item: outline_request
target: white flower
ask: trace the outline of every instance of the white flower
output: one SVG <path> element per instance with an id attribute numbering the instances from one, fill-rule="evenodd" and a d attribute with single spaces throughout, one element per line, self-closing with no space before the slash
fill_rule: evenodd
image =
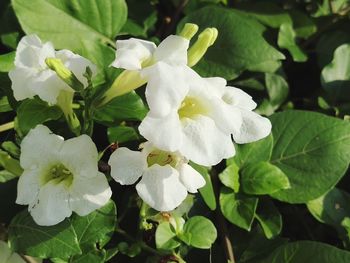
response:
<path id="1" fill-rule="evenodd" d="M 149 73 L 155 75 L 159 73 L 157 64 L 161 62 L 169 67 L 163 67 L 162 70 L 167 70 L 164 74 L 173 75 L 173 81 L 181 81 L 183 72 L 182 68 L 187 66 L 187 50 L 189 46 L 189 40 L 183 37 L 175 35 L 170 35 L 160 43 L 158 47 L 152 42 L 133 38 L 126 40 L 117 40 L 116 60 L 111 65 L 115 67 L 126 69 L 122 74 L 120 74 L 111 87 L 105 94 L 104 104 L 116 97 L 131 91 L 141 86 L 147 82 Z M 169 93 L 169 89 L 166 88 L 166 82 L 164 89 L 160 90 L 155 94 L 152 90 L 152 85 L 146 87 L 146 97 L 150 104 L 153 104 L 153 100 L 162 100 L 163 96 L 171 97 L 175 92 Z"/>
<path id="2" fill-rule="evenodd" d="M 0 262 L 3 263 L 25 263 L 26 261 L 20 257 L 17 253 L 12 252 L 9 247 L 8 244 L 3 241 L 0 240 Z"/>
<path id="3" fill-rule="evenodd" d="M 268 119 L 260 116 L 252 111 L 257 106 L 250 96 L 241 90 L 231 87 L 226 87 L 226 81 L 221 78 L 202 78 L 190 68 L 182 69 L 186 73 L 184 78 L 174 79 L 175 74 L 166 74 L 168 65 L 162 63 L 157 63 L 158 75 L 153 72 L 148 75 L 148 88 L 150 96 L 158 92 L 162 94 L 166 90 L 170 90 L 169 94 L 177 94 L 170 96 L 164 96 L 161 100 L 155 95 L 155 99 L 148 99 L 150 111 L 139 127 L 140 134 L 157 147 L 166 151 L 178 151 L 188 159 L 205 166 L 215 165 L 223 159 L 233 156 L 235 152 L 231 137 L 238 143 L 246 143 L 258 140 L 267 136 L 271 130 L 271 124 Z"/>
<path id="4" fill-rule="evenodd" d="M 142 151 L 132 151 L 124 147 L 118 149 L 112 154 L 108 163 L 111 167 L 111 176 L 118 182 L 123 185 L 127 185 L 134 184 L 142 176 L 141 180 L 136 184 L 136 189 L 140 197 L 151 207 L 159 211 L 170 211 L 176 208 L 187 197 L 187 192 L 194 193 L 200 188 L 205 185 L 205 181 L 201 175 L 189 165 L 185 159 L 177 152 L 167 152 L 159 150 L 149 143 L 145 143 Z"/>
<path id="5" fill-rule="evenodd" d="M 52 133 L 46 126 L 38 125 L 28 133 L 21 143 L 21 150 L 20 163 L 24 171 L 18 182 L 18 190 L 16 203 L 24 205 L 29 205 L 28 209 L 36 223 L 40 225 L 55 225 L 71 215 L 74 210 L 78 215 L 84 216 L 105 205 L 110 198 L 112 193 L 104 174 L 99 172 L 97 167 L 98 153 L 95 145 L 89 136 L 84 135 L 64 141 L 63 138 Z"/>
<path id="6" fill-rule="evenodd" d="M 46 58 L 59 58 L 68 69 L 72 71 L 80 82 L 86 87 L 88 84 L 86 79 L 83 75 L 88 66 L 94 74 L 96 71 L 96 67 L 88 60 L 68 50 L 55 51 L 54 47 L 50 42 L 44 43 L 35 35 L 29 35 L 22 38 L 18 45 L 14 62 L 15 68 L 9 72 L 9 76 L 12 82 L 12 87 L 14 94 L 15 100 L 23 100 L 27 98 L 33 98 L 36 94 L 43 100 L 51 104 L 56 104 L 58 96 L 61 90 L 64 90 L 74 92 L 74 90 L 58 77 L 55 72 L 49 69 L 45 62 Z"/>

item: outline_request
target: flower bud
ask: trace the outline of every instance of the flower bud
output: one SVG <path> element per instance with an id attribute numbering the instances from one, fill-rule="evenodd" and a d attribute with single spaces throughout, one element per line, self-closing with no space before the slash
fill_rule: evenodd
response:
<path id="1" fill-rule="evenodd" d="M 218 30 L 215 28 L 206 28 L 198 37 L 197 41 L 191 47 L 188 52 L 188 67 L 192 67 L 198 63 L 199 61 L 204 55 L 209 47 L 212 46 L 217 38 L 218 34 Z"/>
<path id="2" fill-rule="evenodd" d="M 78 79 L 74 74 L 74 73 L 67 68 L 60 59 L 56 58 L 48 58 L 44 61 L 50 69 L 56 72 L 56 73 L 60 79 L 61 79 L 66 83 L 73 89 L 77 91 L 82 91 L 84 88 L 84 86 Z"/>
<path id="3" fill-rule="evenodd" d="M 199 28 L 198 25 L 191 23 L 186 23 L 180 33 L 179 36 L 183 37 L 189 40 L 193 39 L 192 38 L 197 32 Z"/>

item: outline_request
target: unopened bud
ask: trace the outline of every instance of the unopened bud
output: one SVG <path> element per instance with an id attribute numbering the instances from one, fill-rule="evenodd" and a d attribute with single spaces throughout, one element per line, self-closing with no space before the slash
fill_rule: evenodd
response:
<path id="1" fill-rule="evenodd" d="M 204 55 L 209 47 L 213 45 L 216 40 L 218 36 L 218 30 L 215 28 L 207 28 L 201 33 L 200 33 L 197 40 L 188 51 L 188 67 L 192 67 L 198 63 L 199 61 Z"/>

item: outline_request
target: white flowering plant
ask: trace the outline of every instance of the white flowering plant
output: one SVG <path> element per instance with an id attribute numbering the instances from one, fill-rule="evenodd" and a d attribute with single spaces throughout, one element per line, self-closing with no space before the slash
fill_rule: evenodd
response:
<path id="1" fill-rule="evenodd" d="M 316 4 L 309 1 L 275 1 L 175 0 L 171 1 L 103 0 L 3 0 L 0 4 L 0 110 L 0 263 L 50 262 L 63 263 L 145 262 L 149 263 L 184 262 L 274 263 L 350 263 L 350 198 L 347 172 L 350 159 L 349 89 L 350 75 L 349 3 L 345 1 L 321 1 Z"/>

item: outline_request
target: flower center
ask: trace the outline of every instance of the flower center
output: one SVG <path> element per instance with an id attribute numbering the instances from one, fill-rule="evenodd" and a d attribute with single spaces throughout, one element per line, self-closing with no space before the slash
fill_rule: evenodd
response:
<path id="1" fill-rule="evenodd" d="M 51 182 L 55 184 L 59 184 L 63 182 L 67 187 L 71 185 L 73 180 L 73 176 L 72 172 L 63 165 L 61 164 L 57 164 L 55 165 L 50 167 L 50 169 L 45 174 L 42 178 L 41 183 L 42 181 L 42 185 L 44 185 L 49 182 Z"/>
<path id="2" fill-rule="evenodd" d="M 205 115 L 209 112 L 208 111 L 204 104 L 196 98 L 192 97 L 187 97 L 182 101 L 181 106 L 178 111 L 178 112 L 180 119 L 185 118 L 190 118 L 190 119 L 197 115 Z"/>
<path id="3" fill-rule="evenodd" d="M 148 154 L 147 159 L 148 167 L 150 167 L 155 164 L 159 164 L 160 166 L 164 166 L 168 164 L 174 168 L 176 167 L 181 160 L 181 158 L 168 152 L 163 151 L 159 150 L 153 150 L 152 152 Z"/>

